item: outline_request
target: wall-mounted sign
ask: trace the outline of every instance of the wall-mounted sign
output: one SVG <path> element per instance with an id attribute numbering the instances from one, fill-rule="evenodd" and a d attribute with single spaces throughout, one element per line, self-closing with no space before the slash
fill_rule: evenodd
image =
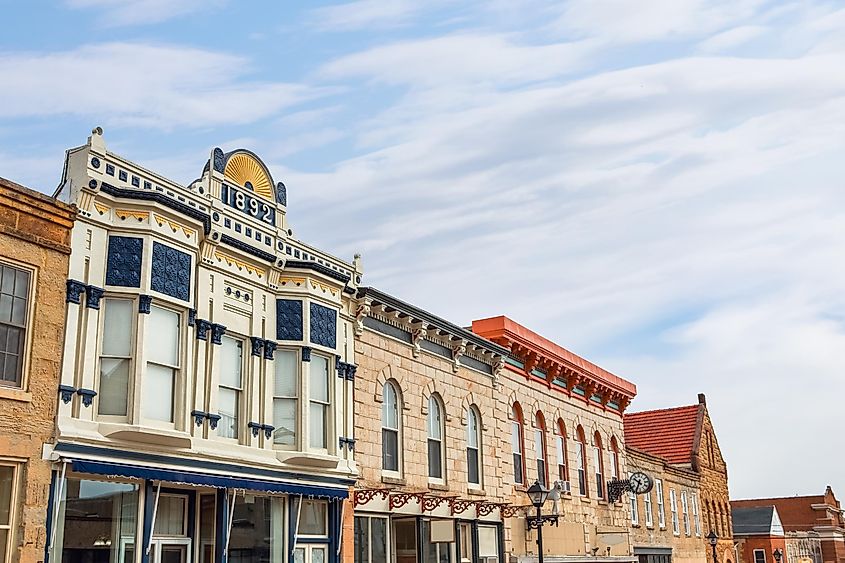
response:
<path id="1" fill-rule="evenodd" d="M 236 188 L 224 183 L 221 189 L 221 198 L 222 202 L 254 218 L 271 225 L 275 226 L 275 220 L 276 212 L 275 208 L 265 201 L 241 189 Z"/>

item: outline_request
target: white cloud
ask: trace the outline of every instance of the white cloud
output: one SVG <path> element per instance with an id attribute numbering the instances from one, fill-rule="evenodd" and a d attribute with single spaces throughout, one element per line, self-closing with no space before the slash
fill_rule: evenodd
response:
<path id="1" fill-rule="evenodd" d="M 66 0 L 67 5 L 76 9 L 87 9 L 96 12 L 98 21 L 105 25 L 112 26 L 126 26 L 158 23 L 189 14 L 202 10 L 209 10 L 223 4 L 225 0 Z"/>
<path id="2" fill-rule="evenodd" d="M 398 26 L 407 24 L 412 17 L 426 9 L 443 2 L 439 1 L 420 2 L 413 0 L 356 0 L 356 1 L 316 8 L 310 11 L 309 18 L 315 28 L 323 30 L 340 31 L 358 30 L 368 28 L 382 28 Z"/>
<path id="3" fill-rule="evenodd" d="M 717 53 L 725 51 L 744 44 L 758 37 L 766 32 L 767 28 L 763 26 L 753 25 L 746 25 L 733 28 L 727 30 L 716 34 L 699 43 L 698 50 L 704 53 Z"/>
<path id="4" fill-rule="evenodd" d="M 0 90 L 0 118 L 69 115 L 92 117 L 105 124 L 111 123 L 168 129 L 184 126 L 207 127 L 212 125 L 249 123 L 276 114 L 281 110 L 317 95 L 317 91 L 300 85 L 277 82 L 252 82 L 248 79 L 249 61 L 237 56 L 177 46 L 134 43 L 108 43 L 84 46 L 70 51 L 47 53 L 0 53 L 0 75 L 17 87 Z"/>

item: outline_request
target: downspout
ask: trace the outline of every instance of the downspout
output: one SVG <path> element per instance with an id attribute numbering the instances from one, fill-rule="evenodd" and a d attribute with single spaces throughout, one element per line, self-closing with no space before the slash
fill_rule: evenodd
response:
<path id="1" fill-rule="evenodd" d="M 65 460 L 62 464 L 62 469 L 60 478 L 57 484 L 57 490 L 56 503 L 54 506 L 53 521 L 49 546 L 49 552 L 51 560 L 53 554 L 56 531 L 58 523 L 58 518 L 61 511 L 61 505 L 64 493 L 64 485 L 66 481 L 66 473 L 67 463 Z"/>

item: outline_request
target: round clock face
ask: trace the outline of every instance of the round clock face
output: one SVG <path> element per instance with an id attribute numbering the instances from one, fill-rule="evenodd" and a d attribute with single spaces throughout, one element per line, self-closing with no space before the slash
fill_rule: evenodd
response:
<path id="1" fill-rule="evenodd" d="M 629 481 L 632 492 L 636 494 L 643 494 L 647 493 L 652 489 L 653 483 L 652 479 L 646 474 L 642 472 L 634 472 L 630 477 Z"/>

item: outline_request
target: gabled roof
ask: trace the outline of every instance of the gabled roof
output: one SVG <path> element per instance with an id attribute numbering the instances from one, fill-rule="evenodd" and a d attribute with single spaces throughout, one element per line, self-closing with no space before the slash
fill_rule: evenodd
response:
<path id="1" fill-rule="evenodd" d="M 733 536 L 784 536 L 784 530 L 779 519 L 775 506 L 759 506 L 757 507 L 732 507 Z"/>
<path id="2" fill-rule="evenodd" d="M 692 464 L 695 442 L 701 412 L 705 405 L 694 405 L 625 414 L 624 419 L 625 444 L 662 458 L 673 464 Z"/>

